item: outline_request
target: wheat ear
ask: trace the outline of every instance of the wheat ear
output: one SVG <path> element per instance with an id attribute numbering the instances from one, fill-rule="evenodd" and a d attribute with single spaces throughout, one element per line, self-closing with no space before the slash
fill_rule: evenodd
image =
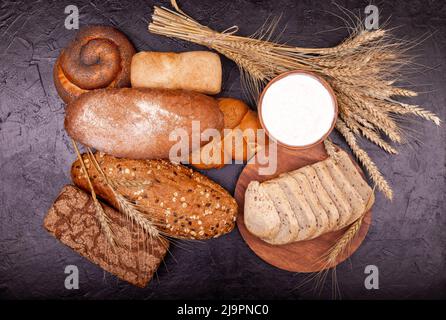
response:
<path id="1" fill-rule="evenodd" d="M 101 175 L 103 177 L 104 181 L 112 192 L 115 198 L 117 204 L 121 212 L 126 215 L 129 220 L 136 223 L 140 227 L 151 237 L 155 238 L 159 238 L 161 236 L 160 233 L 150 220 L 145 217 L 142 213 L 137 210 L 133 204 L 129 202 L 126 198 L 117 191 L 115 186 L 108 178 L 105 173 L 100 166 L 90 148 L 88 148 L 88 155 L 91 161 L 94 165 L 96 169 Z"/>
<path id="2" fill-rule="evenodd" d="M 379 190 L 391 201 L 393 197 L 393 192 L 387 181 L 384 178 L 374 162 L 370 158 L 366 152 L 362 149 L 359 146 L 354 135 L 347 126 L 342 120 L 338 118 L 336 123 L 336 127 L 339 132 L 343 135 L 353 152 L 358 159 L 367 170 L 372 180 Z"/>
<path id="3" fill-rule="evenodd" d="M 353 222 L 350 226 L 334 245 L 330 248 L 325 256 L 325 261 L 327 266 L 334 266 L 336 263 L 340 255 L 343 254 L 349 245 L 356 236 L 361 227 L 364 220 L 365 215 L 370 209 L 373 203 L 372 199 L 375 191 L 374 187 L 366 203 L 364 212 L 357 220 Z"/>
<path id="4" fill-rule="evenodd" d="M 97 218 L 102 230 L 108 241 L 112 246 L 112 250 L 117 245 L 114 233 L 110 226 L 110 219 L 106 214 L 101 204 L 98 200 L 90 178 L 83 159 L 77 146 L 76 142 L 72 138 L 71 140 L 73 145 L 79 161 L 82 167 L 82 169 L 86 177 L 91 193 L 95 208 Z"/>
<path id="5" fill-rule="evenodd" d="M 336 148 L 332 141 L 328 138 L 324 140 L 324 146 L 327 153 L 329 157 L 333 158 L 336 161 L 334 162 L 338 162 L 339 158 Z"/>

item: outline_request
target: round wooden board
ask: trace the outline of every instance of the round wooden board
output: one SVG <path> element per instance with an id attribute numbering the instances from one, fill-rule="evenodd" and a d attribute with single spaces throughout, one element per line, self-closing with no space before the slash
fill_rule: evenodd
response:
<path id="1" fill-rule="evenodd" d="M 238 179 L 235 191 L 235 198 L 239 207 L 239 211 L 237 219 L 238 228 L 243 238 L 250 248 L 263 260 L 272 265 L 281 269 L 293 272 L 316 272 L 333 267 L 342 262 L 354 253 L 362 243 L 368 231 L 371 221 L 371 209 L 366 213 L 359 232 L 351 243 L 348 250 L 341 254 L 335 263 L 328 266 L 321 261 L 321 257 L 331 248 L 342 235 L 346 228 L 335 232 L 325 234 L 312 240 L 296 242 L 284 245 L 277 246 L 268 244 L 252 234 L 248 231 L 244 223 L 243 211 L 244 207 L 244 197 L 245 191 L 250 181 L 254 180 L 261 181 L 269 180 L 284 172 L 292 171 L 307 165 L 324 160 L 327 156 L 323 143 L 306 150 L 293 150 L 282 147 L 278 144 L 277 151 L 277 169 L 274 175 L 258 175 L 258 169 L 260 166 L 257 161 L 246 165 Z M 359 171 L 364 174 L 355 161 L 352 159 Z"/>

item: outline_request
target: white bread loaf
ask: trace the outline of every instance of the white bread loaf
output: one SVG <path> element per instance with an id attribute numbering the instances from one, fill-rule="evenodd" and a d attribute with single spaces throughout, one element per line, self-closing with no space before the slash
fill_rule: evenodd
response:
<path id="1" fill-rule="evenodd" d="M 139 52 L 133 56 L 131 64 L 131 83 L 132 87 L 160 88 L 171 89 L 180 89 L 194 91 L 209 94 L 217 94 L 221 91 L 222 73 L 221 61 L 218 54 L 208 51 L 193 51 L 191 52 L 176 53 L 170 52 Z"/>

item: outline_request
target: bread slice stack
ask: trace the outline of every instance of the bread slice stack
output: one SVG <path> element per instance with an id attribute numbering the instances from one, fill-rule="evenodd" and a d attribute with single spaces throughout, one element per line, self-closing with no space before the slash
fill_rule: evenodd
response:
<path id="1" fill-rule="evenodd" d="M 330 158 L 294 171 L 282 174 L 276 178 L 262 183 L 253 180 L 248 186 L 245 196 L 244 219 L 247 229 L 253 234 L 272 245 L 279 245 L 316 238 L 322 234 L 339 230 L 351 224 L 369 209 L 374 201 L 373 191 L 361 175 L 353 162 L 345 151 L 339 149 L 337 159 Z"/>

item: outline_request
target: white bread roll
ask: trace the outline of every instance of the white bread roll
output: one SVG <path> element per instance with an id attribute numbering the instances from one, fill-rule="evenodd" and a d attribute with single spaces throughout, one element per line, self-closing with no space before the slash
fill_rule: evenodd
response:
<path id="1" fill-rule="evenodd" d="M 177 53 L 167 52 L 139 52 L 133 56 L 131 64 L 131 83 L 132 87 L 179 89 L 189 90 L 209 94 L 217 94 L 221 91 L 222 73 L 221 61 L 218 54 L 208 51 L 192 51 L 190 52 Z"/>

